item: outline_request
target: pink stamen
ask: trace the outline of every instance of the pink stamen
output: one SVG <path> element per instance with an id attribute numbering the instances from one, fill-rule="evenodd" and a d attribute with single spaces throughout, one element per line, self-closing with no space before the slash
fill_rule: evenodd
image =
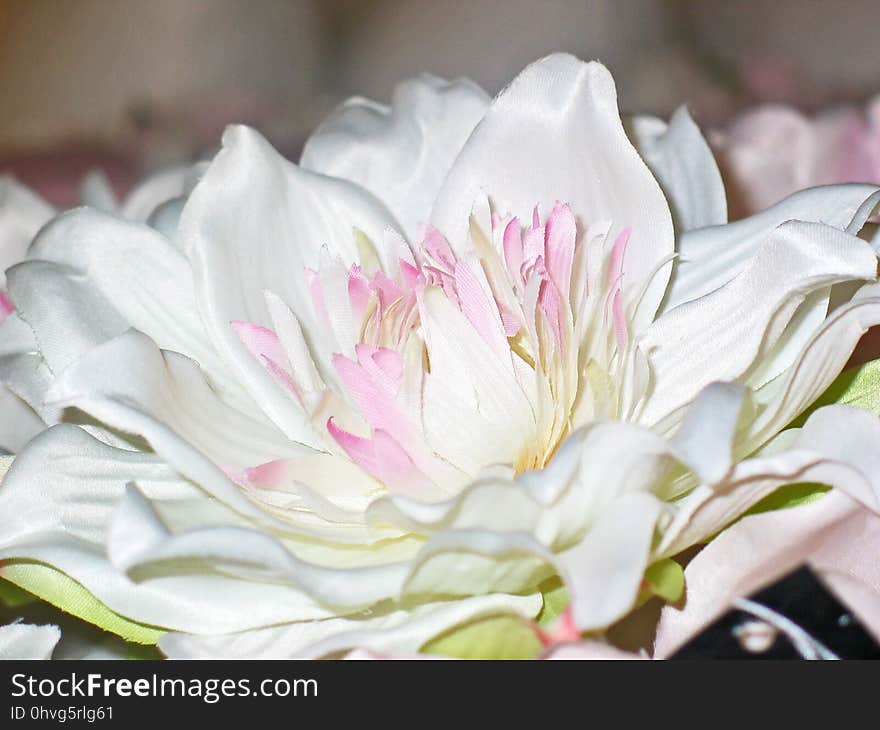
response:
<path id="1" fill-rule="evenodd" d="M 279 364 L 287 362 L 287 355 L 276 333 L 269 329 L 253 323 L 241 321 L 231 321 L 230 324 L 242 342 L 256 359 L 265 357 Z"/>

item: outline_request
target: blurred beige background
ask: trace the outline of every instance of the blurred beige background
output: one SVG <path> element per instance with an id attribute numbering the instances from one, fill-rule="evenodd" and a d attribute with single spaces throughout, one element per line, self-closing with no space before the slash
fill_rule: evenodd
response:
<path id="1" fill-rule="evenodd" d="M 869 0 L 505 0 L 0 0 L 0 166 L 26 178 L 47 165 L 46 156 L 62 153 L 69 158 L 72 177 L 97 156 L 117 179 L 208 151 L 227 122 L 240 121 L 258 125 L 281 148 L 293 155 L 310 128 L 340 100 L 355 92 L 386 101 L 396 80 L 426 70 L 446 76 L 467 75 L 494 93 L 528 62 L 555 49 L 605 61 L 617 78 L 622 108 L 666 114 L 686 102 L 700 121 L 724 120 L 744 105 L 767 99 L 791 102 L 807 108 L 837 100 L 866 98 L 880 89 L 880 66 L 875 59 L 877 1 Z"/>

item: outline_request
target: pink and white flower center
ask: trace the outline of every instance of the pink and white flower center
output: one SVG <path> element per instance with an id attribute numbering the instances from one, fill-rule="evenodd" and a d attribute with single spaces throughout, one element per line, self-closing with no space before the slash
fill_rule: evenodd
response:
<path id="1" fill-rule="evenodd" d="M 631 230 L 625 227 L 613 233 L 607 223 L 589 227 L 579 222 L 569 204 L 557 203 L 543 220 L 536 205 L 530 222 L 494 214 L 487 226 L 471 225 L 471 246 L 459 254 L 438 229 L 423 225 L 415 255 L 399 259 L 395 272 L 355 265 L 345 270 L 336 263 L 308 272 L 314 315 L 329 332 L 353 331 L 354 342 L 340 345 L 327 362 L 332 371 L 318 397 L 299 381 L 284 346 L 272 330 L 248 323 L 231 323 L 251 352 L 309 414 L 328 437 L 328 449 L 340 451 L 392 492 L 429 497 L 449 495 L 484 470 L 500 464 L 516 473 L 543 467 L 567 434 L 585 422 L 599 417 L 626 417 L 620 380 L 632 350 L 624 294 L 624 255 Z M 454 413 L 463 429 L 486 432 L 485 454 L 479 453 L 480 443 L 445 449 L 437 414 L 458 404 L 470 383 L 449 378 L 449 360 L 462 359 L 462 372 L 479 369 L 482 356 L 492 357 L 507 400 L 494 403 L 492 375 L 475 371 L 473 410 Z M 461 337 L 462 318 L 482 344 L 473 347 L 473 362 L 467 362 L 468 352 L 439 350 L 436 341 L 458 337 L 463 349 L 469 336 Z M 429 303 L 439 294 L 460 314 L 439 319 Z M 454 425 L 444 422 L 451 441 L 455 441 Z M 510 423 L 501 423 L 497 413 L 510 413 Z"/>

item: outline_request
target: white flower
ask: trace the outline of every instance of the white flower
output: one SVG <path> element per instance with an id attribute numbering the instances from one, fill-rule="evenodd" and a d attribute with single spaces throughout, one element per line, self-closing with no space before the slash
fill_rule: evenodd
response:
<path id="1" fill-rule="evenodd" d="M 7 659 L 49 659 L 61 637 L 58 627 L 50 625 L 34 625 L 15 622 L 0 627 L 0 660 Z"/>
<path id="2" fill-rule="evenodd" d="M 299 167 L 284 160 L 252 129 L 230 128 L 220 151 L 176 217 L 170 214 L 162 231 L 88 209 L 60 215 L 36 237 L 25 262 L 8 272 L 15 312 L 0 331 L 27 330 L 36 367 L 6 367 L 46 419 L 78 418 L 92 433 L 64 423 L 41 434 L 16 458 L 0 491 L 0 570 L 40 594 L 66 573 L 123 620 L 168 631 L 159 644 L 170 656 L 324 656 L 353 648 L 414 653 L 430 639 L 463 623 L 505 611 L 528 618 L 540 611 L 542 582 L 560 574 L 571 593 L 571 623 L 581 632 L 601 630 L 633 607 L 647 566 L 712 535 L 782 483 L 813 480 L 836 485 L 876 509 L 870 454 L 880 423 L 866 412 L 840 407 L 818 411 L 803 428 L 775 436 L 822 392 L 841 370 L 861 333 L 880 318 L 876 280 L 877 254 L 855 235 L 878 201 L 877 188 L 864 185 L 808 190 L 753 218 L 727 226 L 723 187 L 709 150 L 685 111 L 670 122 L 636 119 L 633 134 L 671 203 L 624 132 L 606 68 L 557 54 L 530 66 L 492 103 L 472 84 L 425 77 L 400 86 L 391 109 L 358 99 L 344 106 L 308 141 Z"/>

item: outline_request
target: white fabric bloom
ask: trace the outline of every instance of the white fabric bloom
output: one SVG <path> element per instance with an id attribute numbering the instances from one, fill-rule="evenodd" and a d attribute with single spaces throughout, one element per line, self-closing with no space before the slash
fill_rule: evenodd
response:
<path id="1" fill-rule="evenodd" d="M 41 660 L 50 659 L 55 648 L 61 637 L 58 627 L 51 625 L 34 625 L 17 622 L 0 626 L 0 660 L 9 659 L 18 659 Z"/>
<path id="2" fill-rule="evenodd" d="M 0 560 L 47 566 L 76 580 L 119 617 L 168 631 L 159 644 L 169 656 L 328 656 L 351 649 L 411 653 L 453 627 L 502 612 L 531 618 L 542 608 L 541 583 L 558 574 L 570 590 L 572 623 L 579 632 L 600 631 L 633 607 L 646 567 L 716 533 L 762 497 L 788 482 L 818 481 L 839 487 L 876 510 L 879 489 L 870 459 L 880 423 L 867 412 L 840 407 L 818 411 L 803 428 L 778 433 L 820 394 L 841 370 L 863 331 L 879 318 L 876 253 L 856 235 L 878 201 L 877 188 L 861 184 L 808 190 L 755 217 L 728 226 L 720 176 L 706 144 L 685 111 L 671 121 L 635 120 L 635 150 L 621 124 L 612 78 L 603 66 L 556 54 L 528 67 L 492 103 L 473 84 L 423 77 L 400 86 L 391 109 L 359 99 L 346 104 L 309 139 L 299 167 L 282 159 L 254 130 L 235 126 L 185 203 L 167 214 L 162 230 L 86 208 L 61 215 L 39 233 L 23 263 L 8 272 L 15 313 L 2 326 L 28 343 L 31 369 L 20 362 L 5 369 L 45 418 L 84 420 L 91 431 L 63 423 L 39 435 L 15 460 L 0 490 Z"/>

